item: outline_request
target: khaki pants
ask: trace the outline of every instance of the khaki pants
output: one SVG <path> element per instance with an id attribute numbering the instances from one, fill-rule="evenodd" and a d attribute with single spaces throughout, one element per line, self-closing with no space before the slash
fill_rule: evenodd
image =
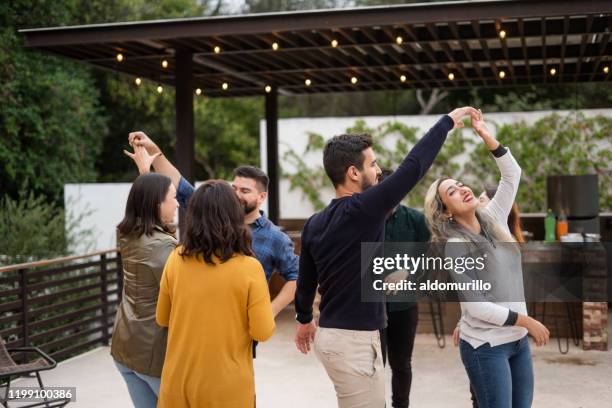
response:
<path id="1" fill-rule="evenodd" d="M 315 353 L 324 366 L 329 377 L 333 383 L 336 391 L 339 408 L 385 408 L 384 369 L 382 359 L 380 336 L 379 331 L 363 331 L 323 328 L 318 328 L 315 339 L 314 346 Z"/>

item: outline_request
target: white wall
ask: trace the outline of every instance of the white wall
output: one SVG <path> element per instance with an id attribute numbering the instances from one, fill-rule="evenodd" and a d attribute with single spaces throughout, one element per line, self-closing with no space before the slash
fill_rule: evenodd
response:
<path id="1" fill-rule="evenodd" d="M 125 206 L 132 183 L 85 183 L 83 184 L 65 184 L 64 189 L 64 201 L 67 212 L 78 216 L 85 214 L 81 224 L 84 229 L 92 229 L 94 241 L 92 251 L 114 248 L 116 244 L 115 226 L 122 220 L 125 210 Z M 77 254 L 85 252 L 85 243 L 80 243 L 72 250 Z"/>
<path id="2" fill-rule="evenodd" d="M 131 183 L 88 183 L 86 184 L 66 184 L 64 188 L 65 205 L 68 212 L 75 214 L 89 213 L 83 220 L 82 224 L 85 229 L 90 228 L 94 230 L 94 251 L 115 247 L 115 227 L 122 219 Z M 300 153 L 304 151 L 308 140 L 307 133 L 314 132 L 323 135 L 326 139 L 344 132 L 359 119 L 364 119 L 368 127 L 375 127 L 391 120 L 396 120 L 409 126 L 421 128 L 421 136 L 441 115 L 432 115 L 428 116 L 381 116 L 318 118 L 295 118 L 279 120 L 279 155 L 283 169 L 293 171 L 290 165 L 281 159 L 288 148 Z M 315 210 L 308 200 L 302 197 L 301 191 L 289 191 L 289 182 L 281 179 L 280 186 L 280 218 L 308 218 Z M 494 113 L 487 115 L 487 120 L 495 122 L 500 125 L 520 121 L 532 122 L 551 113 L 549 110 L 540 112 Z M 265 128 L 265 122 L 263 119 L 260 123 L 260 152 L 262 170 L 267 168 Z M 322 165 L 322 153 L 318 151 L 303 157 L 312 166 Z M 587 116 L 603 115 L 612 116 L 612 109 L 604 110 L 587 110 L 582 112 Z M 328 202 L 333 196 L 333 191 L 322 191 L 323 202 Z M 569 112 L 557 111 L 562 116 Z M 388 143 L 396 142 L 390 136 Z M 267 210 L 267 202 L 263 208 Z M 466 136 L 473 133 L 465 132 Z M 79 253 L 79 246 L 75 251 Z"/>
<path id="3" fill-rule="evenodd" d="M 283 161 L 283 156 L 289 149 L 293 149 L 296 153 L 301 153 L 305 150 L 308 140 L 308 132 L 314 132 L 320 134 L 326 139 L 345 132 L 347 128 L 353 126 L 357 120 L 363 119 L 369 127 L 376 127 L 388 121 L 395 120 L 408 126 L 422 129 L 419 138 L 439 119 L 441 115 L 417 115 L 415 116 L 374 116 L 352 117 L 312 118 L 300 118 L 280 119 L 278 124 L 279 140 L 279 156 L 282 168 L 286 171 L 291 172 L 295 170 L 290 164 Z M 314 206 L 297 190 L 289 191 L 289 181 L 281 178 L 280 185 L 280 217 L 290 219 L 295 218 L 300 219 L 307 218 L 314 213 Z M 564 116 L 570 113 L 569 111 L 537 111 L 531 112 L 486 113 L 486 120 L 501 125 L 523 121 L 532 123 L 545 116 L 554 113 Z M 262 170 L 267 168 L 265 128 L 265 120 L 261 120 L 260 125 L 260 152 Z M 307 163 L 313 166 L 322 166 L 322 151 L 307 153 L 303 158 Z M 602 109 L 600 110 L 586 110 L 580 111 L 588 117 L 599 115 L 612 116 L 612 109 Z M 326 203 L 333 198 L 333 191 L 329 189 L 321 192 L 322 201 Z M 468 156 L 467 152 L 457 158 L 459 162 L 466 160 Z M 464 136 L 472 136 L 476 141 L 477 137 L 473 132 L 465 131 Z M 392 147 L 396 139 L 390 136 L 387 141 Z M 494 131 L 496 127 L 492 126 L 490 130 Z"/>

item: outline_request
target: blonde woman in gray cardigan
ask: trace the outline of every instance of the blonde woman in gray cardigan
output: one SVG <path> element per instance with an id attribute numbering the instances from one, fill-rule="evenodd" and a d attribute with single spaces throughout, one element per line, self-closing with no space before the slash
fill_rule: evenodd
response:
<path id="1" fill-rule="evenodd" d="M 515 198 L 520 180 L 521 169 L 507 148 L 501 145 L 490 133 L 481 114 L 479 118 L 473 118 L 472 126 L 494 157 L 501 174 L 498 191 L 488 205 L 482 207 L 470 188 L 459 181 L 448 177 L 438 179 L 430 186 L 425 199 L 425 215 L 432 234 L 432 241 L 442 244 L 446 257 L 484 256 L 484 270 L 453 270 L 449 273 L 457 282 L 468 282 L 480 277 L 491 283 L 493 288 L 489 291 L 460 292 L 462 315 L 459 325 L 461 358 L 477 398 L 479 408 L 526 408 L 531 406 L 534 386 L 533 370 L 527 334 L 531 335 L 538 346 L 546 344 L 549 338 L 549 330 L 538 321 L 528 316 L 524 296 L 520 251 L 507 226 L 507 219 Z"/>

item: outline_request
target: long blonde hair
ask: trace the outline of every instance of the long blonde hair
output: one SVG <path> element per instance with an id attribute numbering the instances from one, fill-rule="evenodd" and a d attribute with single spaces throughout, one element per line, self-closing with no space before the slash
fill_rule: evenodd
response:
<path id="1" fill-rule="evenodd" d="M 429 188 L 426 194 L 424 205 L 424 212 L 428 226 L 432 235 L 431 242 L 445 242 L 450 238 L 458 238 L 469 241 L 472 241 L 464 228 L 456 222 L 450 220 L 444 216 L 445 207 L 438 192 L 439 184 L 445 180 L 450 179 L 449 177 L 441 177 L 434 181 Z M 477 208 L 476 211 L 476 216 L 485 235 L 494 241 L 501 242 L 515 242 L 515 239 L 501 226 L 491 217 Z"/>

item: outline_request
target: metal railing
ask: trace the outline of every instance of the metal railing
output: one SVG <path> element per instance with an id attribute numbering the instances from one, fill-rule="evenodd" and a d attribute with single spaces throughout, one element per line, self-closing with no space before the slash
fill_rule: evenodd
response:
<path id="1" fill-rule="evenodd" d="M 117 306 L 121 297 L 123 282 L 121 259 L 118 249 L 112 249 L 88 254 L 14 265 L 0 268 L 0 335 L 5 341 L 8 347 L 29 346 L 37 346 L 55 359 L 60 361 L 101 345 L 108 345 L 112 332 L 112 327 Z"/>

